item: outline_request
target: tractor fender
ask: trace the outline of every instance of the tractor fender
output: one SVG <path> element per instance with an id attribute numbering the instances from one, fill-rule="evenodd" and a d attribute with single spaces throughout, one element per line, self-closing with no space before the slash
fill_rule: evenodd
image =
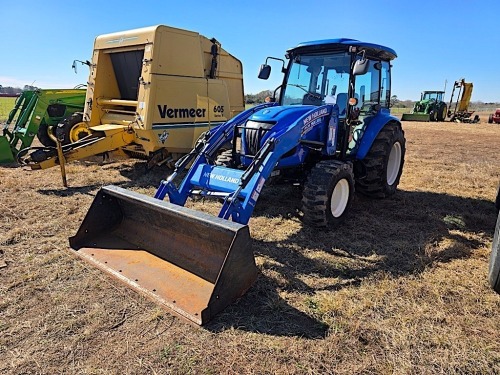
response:
<path id="1" fill-rule="evenodd" d="M 361 160 L 365 158 L 378 134 L 385 125 L 390 122 L 397 122 L 401 127 L 401 123 L 398 118 L 395 117 L 386 112 L 380 111 L 378 115 L 373 118 L 368 125 L 364 133 L 359 146 L 358 150 L 356 154 L 356 159 Z"/>

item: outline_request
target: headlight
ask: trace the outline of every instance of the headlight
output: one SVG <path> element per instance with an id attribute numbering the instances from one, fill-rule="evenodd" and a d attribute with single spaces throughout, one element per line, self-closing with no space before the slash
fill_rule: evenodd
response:
<path id="1" fill-rule="evenodd" d="M 245 127 L 249 129 L 258 129 L 260 128 L 266 130 L 270 130 L 275 124 L 275 122 L 261 122 L 249 120 L 246 123 Z"/>

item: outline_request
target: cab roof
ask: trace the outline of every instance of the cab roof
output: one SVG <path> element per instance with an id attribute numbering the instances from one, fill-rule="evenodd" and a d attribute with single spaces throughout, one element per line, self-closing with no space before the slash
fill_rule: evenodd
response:
<path id="1" fill-rule="evenodd" d="M 363 42 L 354 39 L 344 38 L 339 38 L 337 39 L 331 39 L 312 41 L 299 43 L 296 47 L 287 50 L 288 55 L 338 50 L 343 50 L 347 51 L 351 45 L 365 50 L 368 56 L 382 59 L 383 60 L 394 60 L 397 56 L 396 52 L 391 48 L 376 44 Z"/>

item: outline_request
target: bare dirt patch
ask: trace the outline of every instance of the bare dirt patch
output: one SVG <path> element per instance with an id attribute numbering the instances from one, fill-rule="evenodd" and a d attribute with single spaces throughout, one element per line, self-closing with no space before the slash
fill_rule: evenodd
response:
<path id="1" fill-rule="evenodd" d="M 477 374 L 500 373 L 500 299 L 487 284 L 487 265 L 496 216 L 493 201 L 500 178 L 500 126 L 483 123 L 476 125 L 448 123 L 403 123 L 407 142 L 406 164 L 399 191 L 389 200 L 371 200 L 357 194 L 347 223 L 333 231 L 316 231 L 302 225 L 295 212 L 300 203 L 300 193 L 289 186 L 266 188 L 250 223 L 254 250 L 260 274 L 252 289 L 205 328 L 193 327 L 165 312 L 152 303 L 78 259 L 67 250 L 69 236 L 74 235 L 101 184 L 114 184 L 152 196 L 158 184 L 170 171 L 158 169 L 144 175 L 144 161 L 126 160 L 99 166 L 95 161 L 74 163 L 68 166 L 69 189 L 63 189 L 58 169 L 36 171 L 0 166 L 0 374 L 29 374 L 256 373 L 319 373 L 360 374 L 383 373 L 411 374 L 416 373 Z M 216 214 L 220 206 L 210 202 L 189 202 L 190 207 Z"/>

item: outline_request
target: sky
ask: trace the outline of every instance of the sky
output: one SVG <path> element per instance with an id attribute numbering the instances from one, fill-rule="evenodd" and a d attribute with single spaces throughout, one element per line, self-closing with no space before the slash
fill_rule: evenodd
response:
<path id="1" fill-rule="evenodd" d="M 112 0 L 100 1 L 27 0 L 23 1 L 0 0 L 0 85 L 19 87 L 32 85 L 43 88 L 71 88 L 86 82 L 88 77 L 88 67 L 79 65 L 77 75 L 71 68 L 73 60 L 91 60 L 94 38 L 100 35 L 160 24 L 194 31 L 209 38 L 216 37 L 224 49 L 243 62 L 245 94 L 255 94 L 266 89 L 273 90 L 283 81 L 279 65 L 274 65 L 270 80 L 264 81 L 257 78 L 259 68 L 268 56 L 283 58 L 286 50 L 302 42 L 345 37 L 387 46 L 395 50 L 399 57 L 393 61 L 392 78 L 392 94 L 403 100 L 418 100 L 422 90 L 446 90 L 445 98 L 450 98 L 453 81 L 463 78 L 474 85 L 472 101 L 500 102 L 500 0 L 437 0 L 404 1 L 375 0 L 338 1 L 334 0 L 242 1 L 235 0 L 197 1 Z"/>

